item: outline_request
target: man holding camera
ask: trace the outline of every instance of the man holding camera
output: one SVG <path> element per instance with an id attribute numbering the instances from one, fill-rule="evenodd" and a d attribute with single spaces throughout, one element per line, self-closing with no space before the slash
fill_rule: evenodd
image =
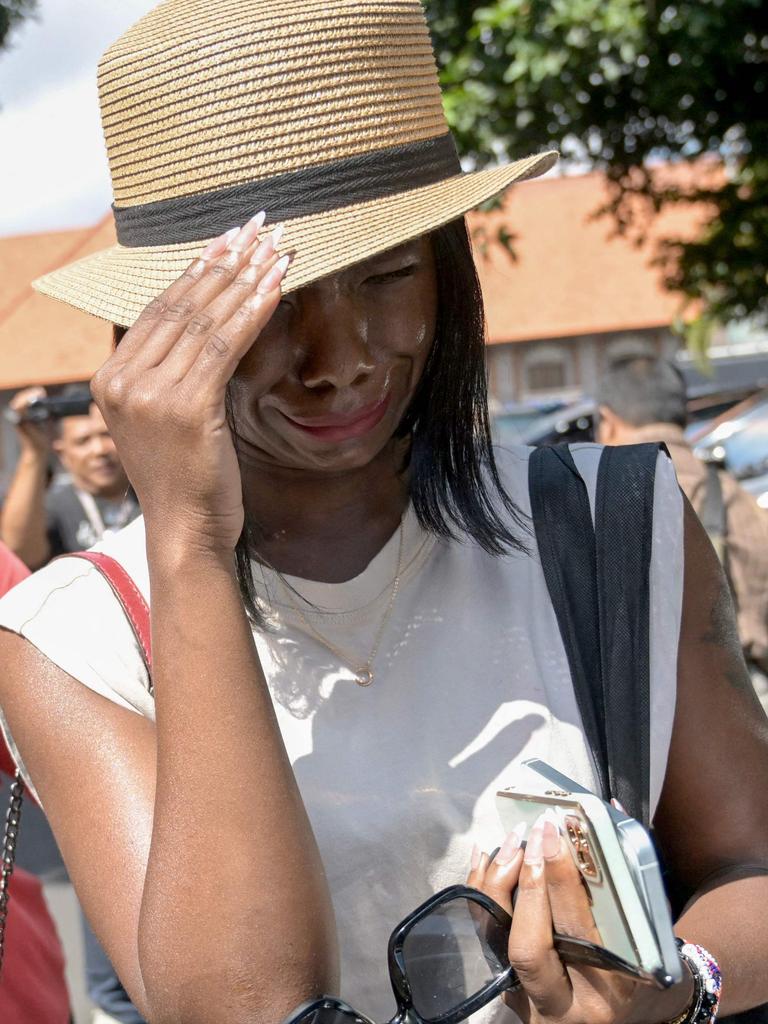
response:
<path id="1" fill-rule="evenodd" d="M 71 385 L 53 400 L 39 386 L 16 393 L 9 406 L 20 440 L 20 457 L 4 503 L 0 520 L 0 534 L 5 542 L 33 571 L 58 555 L 89 548 L 105 536 L 122 528 L 138 516 L 139 508 L 104 420 L 91 399 L 86 385 Z M 66 474 L 65 480 L 55 480 L 49 489 L 51 449 L 55 452 Z"/>

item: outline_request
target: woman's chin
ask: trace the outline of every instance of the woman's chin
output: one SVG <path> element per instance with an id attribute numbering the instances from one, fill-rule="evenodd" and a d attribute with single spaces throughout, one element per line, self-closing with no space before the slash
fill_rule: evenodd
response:
<path id="1" fill-rule="evenodd" d="M 372 437 L 354 439 L 339 443 L 315 444 L 299 444 L 285 439 L 266 445 L 244 442 L 241 437 L 238 447 L 238 458 L 242 468 L 265 473 L 271 471 L 285 471 L 329 474 L 357 471 L 372 463 L 394 439 L 385 435 L 376 442 Z"/>
<path id="2" fill-rule="evenodd" d="M 387 443 L 387 439 L 377 446 L 359 441 L 349 441 L 338 444 L 317 447 L 311 450 L 305 449 L 295 451 L 295 469 L 318 470 L 328 473 L 359 470 L 373 462 Z"/>

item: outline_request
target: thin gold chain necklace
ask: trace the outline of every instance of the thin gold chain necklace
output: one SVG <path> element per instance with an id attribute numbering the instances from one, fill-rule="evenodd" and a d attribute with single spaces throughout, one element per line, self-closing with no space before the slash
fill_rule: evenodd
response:
<path id="1" fill-rule="evenodd" d="M 365 663 L 358 666 L 353 658 L 330 641 L 316 629 L 293 599 L 287 584 L 281 579 L 290 605 L 305 626 L 318 641 L 348 666 L 355 674 L 355 683 L 362 687 L 369 687 L 374 681 L 373 664 L 378 653 L 385 628 L 389 620 L 400 585 L 404 542 L 404 531 L 402 521 L 399 530 L 399 541 L 397 567 L 386 609 L 377 631 L 371 651 Z"/>

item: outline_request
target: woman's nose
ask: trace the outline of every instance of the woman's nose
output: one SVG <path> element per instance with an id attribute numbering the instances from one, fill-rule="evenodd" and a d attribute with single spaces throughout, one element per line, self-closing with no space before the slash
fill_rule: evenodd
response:
<path id="1" fill-rule="evenodd" d="M 306 329 L 302 332 L 304 342 L 299 376 L 304 386 L 311 389 L 333 388 L 340 389 L 361 383 L 372 373 L 375 367 L 368 344 L 364 326 L 355 322 L 354 318 L 337 311 L 333 317 L 319 316 L 313 319 L 312 324 L 305 324 Z"/>

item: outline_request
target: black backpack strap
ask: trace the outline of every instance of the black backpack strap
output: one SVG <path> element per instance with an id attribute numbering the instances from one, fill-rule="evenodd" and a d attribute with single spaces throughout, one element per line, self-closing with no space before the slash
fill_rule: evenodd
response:
<path id="1" fill-rule="evenodd" d="M 603 449 L 598 474 L 594 528 L 586 488 L 567 445 L 537 448 L 529 458 L 529 486 L 533 519 L 541 563 L 568 660 L 577 701 L 603 798 L 617 797 L 631 815 L 648 824 L 650 780 L 650 593 L 649 586 L 655 470 L 660 444 Z"/>
<path id="2" fill-rule="evenodd" d="M 650 774 L 650 575 L 655 477 L 659 451 L 666 449 L 658 443 L 604 448 L 598 471 L 595 508 L 596 551 L 602 671 L 610 790 L 630 814 L 645 825 L 649 826 Z"/>
<path id="3" fill-rule="evenodd" d="M 542 565 L 568 659 L 579 709 L 598 773 L 601 794 L 616 796 L 632 816 L 648 825 L 650 769 L 650 571 L 654 483 L 659 450 L 666 450 L 664 445 L 648 444 L 604 449 L 599 466 L 596 496 L 595 531 L 592 526 L 587 491 L 566 445 L 536 449 L 529 458 L 529 485 L 534 526 Z M 722 1024 L 768 1024 L 768 1004 L 722 1019 Z M 601 761 L 601 749 L 609 751 L 605 762 Z M 600 655 L 595 669 L 595 648 Z"/>
<path id="4" fill-rule="evenodd" d="M 607 743 L 604 724 L 605 716 L 601 666 L 595 538 L 587 488 L 577 469 L 567 445 L 540 447 L 531 452 L 529 460 L 529 488 L 533 521 L 542 569 L 556 616 L 571 674 L 576 700 L 593 760 L 601 796 L 610 799 Z"/>

